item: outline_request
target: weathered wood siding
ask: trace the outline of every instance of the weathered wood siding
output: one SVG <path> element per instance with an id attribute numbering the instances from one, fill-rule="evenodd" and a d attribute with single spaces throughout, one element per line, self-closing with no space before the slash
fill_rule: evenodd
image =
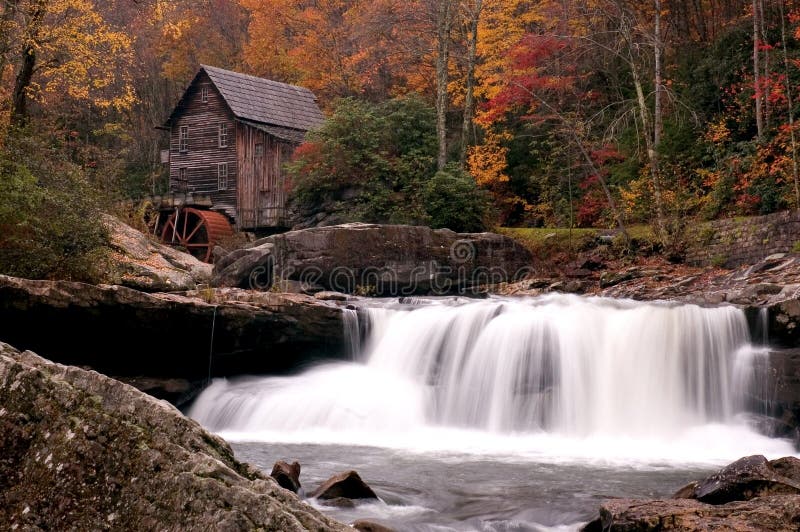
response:
<path id="1" fill-rule="evenodd" d="M 285 220 L 286 192 L 286 179 L 283 166 L 291 155 L 294 146 L 246 124 L 238 123 L 236 131 L 236 143 L 238 151 L 238 196 L 239 200 L 238 221 L 240 227 L 246 229 L 261 227 L 281 227 Z"/>
<path id="2" fill-rule="evenodd" d="M 236 123 L 233 115 L 207 75 L 203 74 L 187 90 L 187 94 L 177 115 L 171 125 L 170 138 L 170 190 L 174 192 L 195 192 L 211 195 L 214 210 L 221 210 L 235 221 L 237 212 L 237 188 Z M 218 175 L 218 163 L 228 163 L 228 185 L 226 190 L 219 190 Z M 219 147 L 219 124 L 228 124 L 228 146 L 223 148 Z M 180 126 L 188 126 L 188 151 L 180 152 Z M 180 168 L 186 168 L 187 183 L 180 182 Z M 205 85 L 208 89 L 208 102 L 202 102 L 202 89 Z"/>

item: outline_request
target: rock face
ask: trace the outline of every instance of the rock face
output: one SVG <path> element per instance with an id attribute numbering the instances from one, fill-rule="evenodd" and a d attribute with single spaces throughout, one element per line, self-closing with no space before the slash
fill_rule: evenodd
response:
<path id="1" fill-rule="evenodd" d="M 213 276 L 211 284 L 216 287 L 234 287 L 255 289 L 264 291 L 270 289 L 274 282 L 274 244 L 268 242 L 251 247 L 244 248 L 222 255 L 215 261 Z"/>
<path id="2" fill-rule="evenodd" d="M 344 526 L 322 515 L 252 467 L 236 461 L 229 446 L 166 403 L 154 399 L 126 385 L 90 371 L 53 364 L 29 352 L 21 353 L 5 344 L 0 344 L 0 523 L 4 529 L 97 530 L 248 530 L 299 531 L 348 530 Z"/>
<path id="3" fill-rule="evenodd" d="M 270 243 L 274 245 L 276 275 L 281 279 L 292 280 L 347 294 L 380 295 L 446 294 L 519 279 L 530 271 L 532 257 L 529 251 L 510 238 L 492 233 L 460 234 L 445 229 L 435 230 L 426 227 L 366 224 L 346 224 L 294 231 L 261 239 L 262 244 Z"/>
<path id="4" fill-rule="evenodd" d="M 310 494 L 310 497 L 326 500 L 341 499 L 377 499 L 378 497 L 370 487 L 363 481 L 357 472 L 351 470 L 333 476 L 321 484 L 315 491 Z"/>
<path id="5" fill-rule="evenodd" d="M 376 295 L 446 294 L 475 289 L 479 286 L 513 281 L 529 273 L 533 259 L 529 251 L 508 237 L 492 233 L 460 234 L 445 229 L 437 230 L 419 226 L 384 225 L 355 223 L 293 231 L 260 239 L 247 248 L 222 255 L 215 265 L 213 284 L 217 286 L 232 286 L 268 289 L 274 284 L 262 274 L 274 268 L 277 282 L 300 282 L 304 293 L 313 293 L 323 289 L 347 294 Z M 254 278 L 253 272 L 258 272 L 263 276 Z"/>
<path id="6" fill-rule="evenodd" d="M 749 531 L 795 531 L 800 529 L 800 460 L 791 456 L 769 462 L 764 456 L 757 455 L 740 459 L 707 478 L 690 484 L 679 490 L 672 500 L 644 500 L 618 499 L 605 502 L 600 509 L 600 517 L 584 527 L 584 531 L 632 532 L 669 530 L 682 531 L 712 530 Z"/>
<path id="7" fill-rule="evenodd" d="M 108 375 L 194 379 L 206 379 L 210 373 L 214 376 L 247 373 L 281 372 L 318 358 L 333 358 L 344 351 L 342 311 L 336 303 L 317 300 L 311 296 L 253 292 L 234 289 L 204 290 L 179 294 L 149 294 L 118 286 L 97 286 L 71 282 L 35 281 L 0 276 L 0 340 L 22 348 L 46 353 L 56 361 L 76 365 L 87 365 Z"/>
<path id="8" fill-rule="evenodd" d="M 180 291 L 193 290 L 200 283 L 207 283 L 211 280 L 212 266 L 200 261 L 193 256 L 154 242 L 145 235 L 112 216 L 106 215 L 102 219 L 109 232 L 112 249 L 113 283 L 139 290 L 154 292 Z"/>

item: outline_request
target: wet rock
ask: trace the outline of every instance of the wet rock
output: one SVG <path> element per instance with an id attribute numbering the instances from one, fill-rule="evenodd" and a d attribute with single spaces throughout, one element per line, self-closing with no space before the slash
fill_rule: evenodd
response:
<path id="1" fill-rule="evenodd" d="M 150 292 L 182 291 L 194 289 L 197 284 L 208 283 L 211 277 L 212 266 L 200 261 L 193 256 L 156 242 L 149 237 L 112 216 L 104 215 L 102 221 L 109 233 L 111 249 L 111 270 L 108 274 L 108 281 L 127 287 Z"/>
<path id="2" fill-rule="evenodd" d="M 276 480 L 280 486 L 292 492 L 296 493 L 300 490 L 301 486 L 299 478 L 301 470 L 301 465 L 296 460 L 292 464 L 282 461 L 278 461 L 274 465 L 270 476 Z"/>
<path id="3" fill-rule="evenodd" d="M 349 528 L 321 514 L 250 466 L 236 461 L 228 444 L 168 404 L 95 372 L 51 363 L 30 352 L 22 353 L 5 344 L 0 344 L 0 517 L 0 528 L 27 530 L 218 530 L 345 531 Z"/>
<path id="4" fill-rule="evenodd" d="M 389 527 L 373 521 L 365 520 L 358 520 L 352 523 L 352 527 L 360 532 L 395 532 L 395 530 Z"/>
<path id="5" fill-rule="evenodd" d="M 321 484 L 315 491 L 310 494 L 310 497 L 314 498 L 330 500 L 339 498 L 350 499 L 377 499 L 377 496 L 371 488 L 364 482 L 356 471 L 351 470 L 333 476 Z"/>
<path id="6" fill-rule="evenodd" d="M 800 525 L 800 495 L 777 495 L 745 501 L 739 501 L 717 506 L 690 499 L 646 500 L 619 499 L 607 501 L 600 508 L 600 518 L 589 523 L 583 530 L 587 532 L 603 531 L 608 532 L 644 532 L 669 530 L 679 532 L 714 531 L 736 531 L 759 532 L 766 531 L 783 532 L 796 531 Z"/>
<path id="7" fill-rule="evenodd" d="M 702 502 L 713 504 L 721 504 L 733 501 L 745 501 L 757 497 L 779 494 L 800 494 L 800 484 L 777 473 L 764 456 L 757 455 L 742 458 L 724 468 L 717 473 L 699 482 L 696 487 L 693 497 Z"/>

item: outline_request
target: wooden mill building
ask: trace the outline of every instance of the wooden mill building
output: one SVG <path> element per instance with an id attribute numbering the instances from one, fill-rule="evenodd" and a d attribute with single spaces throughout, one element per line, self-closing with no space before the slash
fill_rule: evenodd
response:
<path id="1" fill-rule="evenodd" d="M 295 147 L 302 142 L 307 131 L 321 124 L 323 117 L 313 93 L 304 88 L 203 65 L 183 95 L 164 126 L 170 132 L 169 169 L 170 192 L 210 196 L 212 209 L 225 214 L 241 230 L 284 226 L 286 187 L 283 165 L 290 157 Z"/>

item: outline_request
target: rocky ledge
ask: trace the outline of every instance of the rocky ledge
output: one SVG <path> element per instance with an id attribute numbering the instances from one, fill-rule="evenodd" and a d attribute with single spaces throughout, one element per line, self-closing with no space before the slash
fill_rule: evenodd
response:
<path id="1" fill-rule="evenodd" d="M 800 530 L 800 459 L 789 457 L 768 461 L 765 457 L 757 455 L 740 459 L 707 478 L 690 484 L 679 490 L 672 499 L 648 500 L 617 499 L 608 501 L 601 506 L 599 517 L 584 527 L 583 532 L 636 532 L 717 530 L 722 531 L 764 531 L 787 532 Z"/>
<path id="2" fill-rule="evenodd" d="M 477 289 L 485 285 L 515 281 L 531 272 L 532 256 L 528 250 L 509 237 L 493 233 L 456 233 L 447 229 L 434 230 L 428 227 L 353 223 L 293 231 L 264 238 L 252 243 L 248 248 L 227 252 L 220 248 L 215 249 L 215 271 L 212 283 L 218 286 L 271 287 L 272 279 L 263 279 L 263 271 L 269 271 L 278 280 L 301 283 L 310 288 L 368 295 L 448 294 Z"/>
<path id="3" fill-rule="evenodd" d="M 19 347 L 45 353 L 57 362 L 90 367 L 108 375 L 192 379 L 206 379 L 210 373 L 214 376 L 248 373 L 282 372 L 317 358 L 329 358 L 344 353 L 341 304 L 300 294 L 265 293 L 235 289 L 209 289 L 179 293 L 146 293 L 124 287 L 60 281 L 36 281 L 0 276 L 0 340 Z"/>
<path id="4" fill-rule="evenodd" d="M 0 523 L 3 529 L 52 530 L 242 530 L 303 531 L 349 530 L 346 526 L 327 518 L 251 466 L 236 461 L 228 444 L 205 430 L 170 405 L 95 372 L 51 363 L 30 352 L 22 353 L 5 344 L 0 344 Z"/>

